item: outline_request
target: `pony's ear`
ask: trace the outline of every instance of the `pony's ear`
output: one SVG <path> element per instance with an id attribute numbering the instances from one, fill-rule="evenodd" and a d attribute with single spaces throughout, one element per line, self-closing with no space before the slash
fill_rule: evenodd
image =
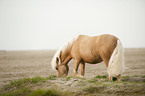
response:
<path id="1" fill-rule="evenodd" d="M 57 56 L 56 58 L 56 64 L 60 63 L 59 62 L 59 58 Z"/>

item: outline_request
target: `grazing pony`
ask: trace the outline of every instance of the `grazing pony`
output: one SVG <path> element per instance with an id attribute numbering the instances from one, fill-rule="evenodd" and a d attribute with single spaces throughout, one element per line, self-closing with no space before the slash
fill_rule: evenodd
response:
<path id="1" fill-rule="evenodd" d="M 116 37 L 112 35 L 106 34 L 102 34 L 104 35 L 94 36 L 80 35 L 74 38 L 63 45 L 55 54 L 52 60 L 51 64 L 53 69 L 56 69 L 58 73 L 58 77 L 66 77 L 68 74 L 69 69 L 68 64 L 68 62 L 72 59 L 74 59 L 74 69 L 73 71 L 76 76 L 83 76 L 84 76 L 85 72 L 85 63 L 95 64 L 104 61 L 105 64 L 107 68 L 107 72 L 109 76 L 109 80 L 111 80 L 114 78 L 112 77 L 117 77 L 117 81 L 121 80 L 120 79 L 120 76 L 124 69 L 124 53 L 122 45 L 119 39 Z M 80 64 L 81 66 L 81 71 L 80 75 L 78 73 L 78 68 Z"/>

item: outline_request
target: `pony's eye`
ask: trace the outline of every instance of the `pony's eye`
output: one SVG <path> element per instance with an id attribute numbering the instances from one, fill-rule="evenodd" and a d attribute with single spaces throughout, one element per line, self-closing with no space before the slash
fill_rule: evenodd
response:
<path id="1" fill-rule="evenodd" d="M 57 56 L 56 61 L 57 65 L 59 62 L 59 58 Z"/>
<path id="2" fill-rule="evenodd" d="M 58 68 L 55 69 L 58 70 Z"/>

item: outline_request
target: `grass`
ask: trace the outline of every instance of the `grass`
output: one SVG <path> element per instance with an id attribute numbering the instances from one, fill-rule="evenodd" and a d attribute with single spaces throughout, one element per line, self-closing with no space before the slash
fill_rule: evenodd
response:
<path id="1" fill-rule="evenodd" d="M 95 76 L 94 78 L 105 79 L 107 78 L 107 76 L 97 75 L 99 76 Z"/>
<path id="2" fill-rule="evenodd" d="M 57 89 L 57 88 L 54 89 L 52 88 L 48 90 L 46 89 L 40 89 L 38 84 L 42 85 L 40 84 L 47 82 L 49 80 L 56 80 L 56 76 L 52 75 L 48 76 L 50 77 L 44 78 L 40 77 L 28 78 L 20 79 L 13 81 L 12 81 L 8 84 L 3 87 L 0 91 L 0 96 L 67 96 L 67 94 L 73 94 L 70 92 L 62 92 L 58 90 Z M 34 86 L 38 86 L 38 89 L 33 89 Z"/>
<path id="3" fill-rule="evenodd" d="M 23 88 L 9 92 L 5 93 L 0 93 L 0 96 L 66 96 L 70 95 L 73 96 L 70 94 L 74 94 L 73 93 L 69 92 L 62 92 L 55 89 L 48 89 L 50 90 L 43 89 L 31 90 L 30 88 L 26 87 Z"/>
<path id="4" fill-rule="evenodd" d="M 55 89 L 43 90 L 45 89 L 37 89 L 37 90 L 30 92 L 32 93 L 28 96 L 62 96 L 63 95 L 62 92 L 59 91 Z"/>
<path id="5" fill-rule="evenodd" d="M 65 78 L 67 79 L 65 80 L 69 81 L 71 79 L 78 79 L 85 80 L 85 78 L 81 77 L 69 76 Z"/>
<path id="6" fill-rule="evenodd" d="M 98 82 L 98 80 L 94 78 L 90 80 L 87 81 L 90 83 L 94 83 Z"/>
<path id="7" fill-rule="evenodd" d="M 97 87 L 92 86 L 90 87 L 89 87 L 83 90 L 83 92 L 88 93 L 86 94 L 99 93 L 105 89 L 105 86 L 95 86 Z"/>
<path id="8" fill-rule="evenodd" d="M 3 90 L 7 90 L 12 89 L 10 90 L 15 89 L 23 88 L 25 86 L 32 84 L 41 83 L 46 81 L 47 79 L 48 78 L 43 78 L 38 76 L 33 78 L 28 78 L 20 79 L 13 81 L 9 82 L 11 83 L 3 87 Z"/>
<path id="9" fill-rule="evenodd" d="M 2 92 L 1 91 L 0 96 L 26 96 L 32 92 L 30 88 L 28 88 L 24 87 L 26 88 L 22 88 L 8 92 Z"/>
<path id="10" fill-rule="evenodd" d="M 102 83 L 103 80 L 104 82 L 107 80 L 107 76 L 103 76 L 100 75 L 96 76 L 93 78 L 92 78 L 86 82 L 93 83 L 99 83 L 97 82 L 101 83 L 99 81 L 100 79 Z"/>
<path id="11" fill-rule="evenodd" d="M 134 76 L 122 76 L 122 81 L 124 82 L 126 82 L 130 83 L 128 82 L 133 83 L 145 83 L 145 78 L 144 80 L 145 76 L 145 75 L 140 75 L 142 76 L 136 75 L 132 75 Z M 139 77 L 139 79 L 137 80 L 134 79 L 134 77 Z"/>
<path id="12" fill-rule="evenodd" d="M 47 78 L 50 80 L 56 80 L 57 76 L 53 75 L 51 75 Z"/>
<path id="13" fill-rule="evenodd" d="M 86 96 L 95 95 L 99 95 L 103 94 L 108 95 L 145 95 L 145 91 L 144 86 L 145 88 L 145 82 L 143 81 L 145 78 L 145 76 L 122 76 L 122 80 L 121 82 L 113 81 L 109 81 L 107 76 L 101 76 L 101 75 L 93 77 L 94 78 L 88 79 L 80 78 L 72 76 L 60 79 L 58 78 L 54 75 L 51 75 L 45 78 L 42 77 L 26 78 L 13 81 L 12 81 L 1 89 L 0 92 L 0 96 L 71 96 L 82 95 Z M 140 82 L 137 82 L 131 81 L 129 80 L 136 77 L 138 77 L 144 79 Z M 51 87 L 44 87 L 42 86 L 53 86 Z M 70 87 L 69 83 L 68 82 L 71 82 L 71 85 Z M 56 82 L 52 84 L 51 83 L 51 82 Z M 48 80 L 49 82 L 51 84 L 48 84 Z M 74 80 L 75 82 L 74 84 L 73 82 Z M 58 83 L 55 85 L 53 84 Z M 68 83 L 68 85 L 66 84 Z M 57 85 L 59 86 L 56 86 Z M 34 88 L 35 87 L 37 88 Z M 74 90 L 71 90 L 72 89 Z M 73 92 L 74 91 L 76 92 Z"/>

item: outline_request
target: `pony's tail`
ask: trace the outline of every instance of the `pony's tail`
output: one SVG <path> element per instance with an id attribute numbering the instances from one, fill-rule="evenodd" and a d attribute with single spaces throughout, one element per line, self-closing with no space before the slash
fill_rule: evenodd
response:
<path id="1" fill-rule="evenodd" d="M 117 40 L 117 44 L 116 47 L 113 52 L 109 61 L 109 64 L 107 70 L 109 76 L 115 77 L 119 75 L 121 75 L 121 74 L 124 70 L 124 66 L 125 68 L 124 63 L 124 50 L 120 41 L 121 40 Z"/>

